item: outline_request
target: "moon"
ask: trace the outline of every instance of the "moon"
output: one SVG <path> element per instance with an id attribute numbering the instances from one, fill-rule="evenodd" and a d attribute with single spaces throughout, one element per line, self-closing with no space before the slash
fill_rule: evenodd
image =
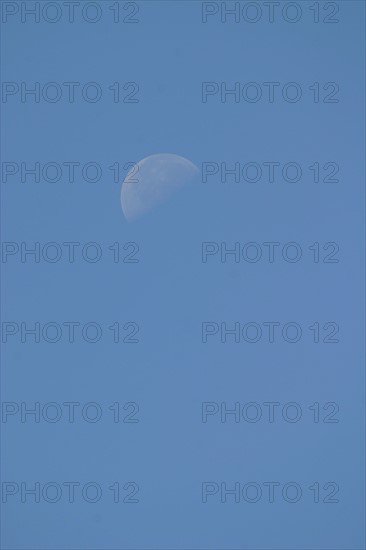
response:
<path id="1" fill-rule="evenodd" d="M 164 153 L 149 156 L 141 160 L 130 169 L 122 185 L 121 192 L 121 205 L 125 218 L 129 221 L 136 220 L 159 205 L 167 201 L 171 195 L 184 186 L 192 182 L 199 172 L 198 168 L 189 160 L 176 154 Z"/>

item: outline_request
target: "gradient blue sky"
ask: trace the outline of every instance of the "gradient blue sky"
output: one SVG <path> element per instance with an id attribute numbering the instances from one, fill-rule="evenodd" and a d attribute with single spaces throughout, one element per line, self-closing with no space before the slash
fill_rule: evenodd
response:
<path id="1" fill-rule="evenodd" d="M 222 24 L 217 17 L 202 25 L 200 1 L 139 2 L 139 24 L 113 24 L 105 0 L 101 22 L 21 23 L 18 16 L 2 26 L 2 80 L 21 82 L 99 82 L 105 93 L 99 103 L 22 103 L 15 96 L 2 105 L 3 162 L 98 162 L 104 169 L 102 180 L 94 184 L 85 181 L 23 184 L 16 177 L 3 184 L 3 240 L 34 242 L 96 241 L 103 246 L 104 257 L 99 263 L 22 263 L 16 258 L 4 265 L 3 321 L 94 321 L 106 327 L 118 320 L 140 323 L 140 344 L 117 345 L 104 338 L 98 343 L 21 344 L 16 337 L 3 347 L 3 400 L 33 402 L 96 401 L 107 407 L 114 402 L 137 401 L 141 407 L 139 424 L 23 423 L 15 418 L 3 425 L 3 481 L 97 481 L 105 487 L 114 482 L 137 481 L 140 486 L 140 504 L 112 504 L 107 492 L 99 503 L 22 504 L 16 497 L 3 506 L 2 546 L 7 549 L 195 549 L 358 550 L 364 547 L 364 224 L 364 2 L 340 0 L 339 24 L 314 24 L 308 2 L 301 2 L 304 17 L 294 25 L 281 20 Z M 298 162 L 307 174 L 300 183 L 219 183 L 198 184 L 167 206 L 136 224 L 125 222 L 120 205 L 121 182 L 114 184 L 108 166 L 137 160 L 162 151 L 183 155 L 200 167 L 202 162 Z M 335 321 L 341 326 L 339 344 L 312 344 L 306 337 L 299 343 L 222 344 L 216 339 L 201 343 L 201 322 L 296 321 L 305 328 L 315 322 Z M 335 402 L 340 405 L 339 424 L 313 424 L 309 415 L 298 423 L 201 423 L 201 402 L 299 402 L 306 408 L 314 402 Z M 308 252 L 300 263 L 201 262 L 201 241 L 234 242 L 296 241 L 306 248 L 313 243 L 338 242 L 340 247 L 339 264 L 312 263 Z M 201 503 L 201 482 L 297 481 L 305 490 L 300 503 L 220 503 L 219 497 Z M 299 82 L 305 97 L 296 103 L 201 102 L 201 82 Z M 140 83 L 139 104 L 113 104 L 107 88 L 115 81 Z M 138 242 L 140 263 L 112 264 L 107 247 L 115 242 Z M 339 483 L 339 504 L 311 503 L 308 487 L 315 481 Z M 306 168 L 315 162 L 340 164 L 339 183 L 313 183 Z M 312 103 L 310 84 L 339 82 L 339 103 Z"/>

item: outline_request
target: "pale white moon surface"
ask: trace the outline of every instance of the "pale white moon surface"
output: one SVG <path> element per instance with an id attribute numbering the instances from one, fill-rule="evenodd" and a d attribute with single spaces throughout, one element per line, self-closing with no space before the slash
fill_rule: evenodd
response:
<path id="1" fill-rule="evenodd" d="M 126 219 L 130 221 L 136 220 L 145 214 L 164 202 L 179 189 L 190 183 L 196 178 L 199 173 L 198 168 L 192 162 L 185 158 L 174 154 L 165 153 L 152 155 L 145 158 L 138 162 L 128 173 L 122 185 L 121 194 L 121 203 L 123 212 Z"/>

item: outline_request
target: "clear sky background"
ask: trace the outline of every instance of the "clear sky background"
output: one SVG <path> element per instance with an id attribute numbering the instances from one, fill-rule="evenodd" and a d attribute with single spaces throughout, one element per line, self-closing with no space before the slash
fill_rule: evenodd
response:
<path id="1" fill-rule="evenodd" d="M 99 103 L 63 99 L 56 103 L 21 101 L 18 93 L 2 104 L 2 162 L 98 162 L 104 171 L 99 182 L 89 184 L 78 175 L 71 184 L 65 174 L 57 183 L 21 181 L 18 174 L 1 183 L 3 199 L 2 233 L 4 242 L 99 242 L 104 256 L 95 264 L 76 259 L 75 263 L 21 262 L 18 254 L 4 263 L 3 322 L 98 322 L 104 329 L 102 339 L 93 345 L 81 340 L 22 344 L 17 334 L 3 346 L 3 400 L 9 402 L 98 402 L 104 410 L 101 422 L 21 422 L 18 414 L 2 424 L 3 454 L 2 481 L 100 483 L 104 495 L 95 505 L 78 498 L 71 505 L 65 496 L 57 503 L 21 501 L 18 493 L 2 505 L 2 544 L 4 549 L 195 549 L 358 550 L 364 547 L 364 2 L 339 1 L 338 24 L 322 22 L 332 12 L 320 2 L 320 23 L 313 22 L 312 2 L 301 1 L 302 18 L 292 25 L 279 16 L 270 24 L 262 1 L 263 18 L 256 23 L 220 21 L 220 13 L 201 23 L 201 1 L 140 1 L 136 24 L 113 23 L 112 2 L 102 1 L 102 20 L 92 25 L 77 15 L 71 25 L 64 12 L 59 23 L 22 23 L 19 14 L 2 23 L 2 80 L 18 82 L 98 82 L 104 93 Z M 138 161 L 151 154 L 167 152 L 184 156 L 201 168 L 202 163 L 298 162 L 304 171 L 300 182 L 291 184 L 278 177 L 274 183 L 221 182 L 217 176 L 196 184 L 139 222 L 126 223 L 119 203 L 124 170 L 115 184 L 109 165 Z M 272 345 L 264 338 L 256 344 L 221 342 L 219 335 L 201 343 L 201 322 L 228 323 L 296 322 L 304 329 L 301 341 L 292 345 L 279 338 Z M 201 404 L 207 401 L 233 403 L 298 402 L 304 411 L 300 422 L 237 422 L 230 417 L 222 424 L 218 414 L 202 424 Z M 298 82 L 304 93 L 299 103 L 288 103 L 277 93 L 275 102 L 221 102 L 218 95 L 201 102 L 201 84 L 205 81 L 236 83 Z M 235 243 L 298 242 L 304 252 L 300 262 L 234 262 L 232 256 L 222 263 L 218 254 L 201 263 L 201 242 Z M 304 492 L 299 503 L 287 503 L 280 495 L 270 504 L 265 492 L 258 503 L 220 501 L 220 492 L 202 502 L 201 485 L 208 481 L 232 487 L 234 483 L 297 482 Z M 139 83 L 138 104 L 114 103 L 108 87 L 117 81 Z M 109 325 L 133 321 L 139 324 L 139 344 L 113 343 Z M 312 343 L 309 328 L 314 322 L 339 324 L 338 344 Z M 108 407 L 115 402 L 139 404 L 138 423 L 112 423 Z M 139 504 L 113 503 L 110 484 L 139 483 Z M 138 242 L 138 263 L 113 263 L 109 245 Z M 308 407 L 315 403 L 338 403 L 337 423 L 314 423 Z M 337 183 L 313 182 L 309 165 L 336 162 L 340 168 Z M 312 102 L 312 83 L 339 83 L 338 103 Z M 312 262 L 312 243 L 339 243 L 338 263 Z M 339 484 L 338 503 L 313 503 L 313 482 Z M 322 500 L 332 491 L 321 489 Z"/>

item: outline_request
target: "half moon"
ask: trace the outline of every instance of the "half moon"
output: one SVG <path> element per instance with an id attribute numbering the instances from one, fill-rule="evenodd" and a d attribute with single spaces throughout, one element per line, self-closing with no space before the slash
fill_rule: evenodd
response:
<path id="1" fill-rule="evenodd" d="M 184 186 L 193 181 L 199 172 L 198 168 L 189 160 L 178 155 L 165 153 L 166 154 L 157 154 L 149 156 L 138 162 L 128 173 L 122 185 L 121 194 L 121 203 L 123 212 L 126 219 L 131 221 L 139 218 L 160 204 L 168 200 L 171 195 Z"/>

